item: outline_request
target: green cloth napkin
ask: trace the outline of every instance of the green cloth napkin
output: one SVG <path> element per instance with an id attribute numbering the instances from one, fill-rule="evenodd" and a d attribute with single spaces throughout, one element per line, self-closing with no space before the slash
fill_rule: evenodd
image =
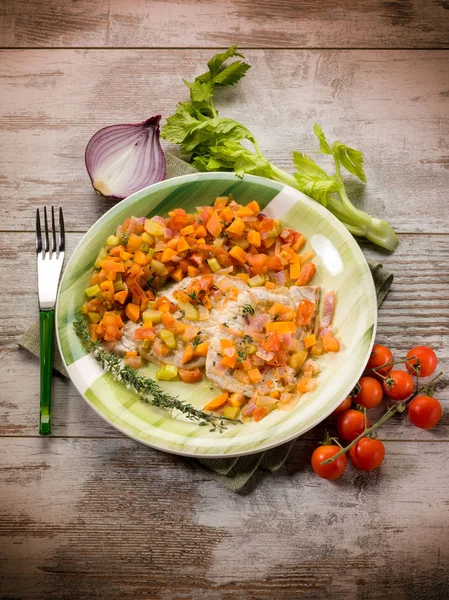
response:
<path id="1" fill-rule="evenodd" d="M 233 491 L 240 491 L 249 481 L 259 468 L 273 473 L 281 468 L 286 460 L 296 440 L 291 441 L 267 451 L 236 458 L 206 459 L 198 459 L 190 458 L 186 459 L 192 464 L 207 470 L 212 477 Z M 367 260 L 372 273 L 376 290 L 378 307 L 382 303 L 393 281 L 393 275 L 380 264 Z M 196 170 L 188 164 L 173 155 L 166 153 L 166 162 L 167 178 L 170 178 L 195 172 Z M 19 345 L 39 357 L 39 320 L 21 337 Z M 68 377 L 55 340 L 54 368 L 64 376 Z"/>

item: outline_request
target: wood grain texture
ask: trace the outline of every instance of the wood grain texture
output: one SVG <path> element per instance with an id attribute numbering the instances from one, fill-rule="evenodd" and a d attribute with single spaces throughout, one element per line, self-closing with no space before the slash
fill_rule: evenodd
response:
<path id="1" fill-rule="evenodd" d="M 385 256 L 367 244 L 364 249 L 366 255 L 385 264 L 395 275 L 394 284 L 379 312 L 377 342 L 388 344 L 398 356 L 405 356 L 411 345 L 430 344 L 439 356 L 441 369 L 449 373 L 449 349 L 446 342 L 449 332 L 449 271 L 448 236 L 438 235 L 426 236 L 402 235 L 400 246 L 394 254 Z M 0 399 L 0 436 L 36 436 L 39 395 L 38 385 L 39 377 L 38 361 L 16 346 L 18 339 L 38 316 L 34 258 L 34 234 L 13 232 L 2 235 L 4 246 L 1 252 L 0 280 L 8 280 L 14 292 L 14 302 L 10 303 L 10 288 L 0 290 L 0 301 L 3 307 L 0 372 L 0 379 L 11 394 Z M 54 381 L 53 436 L 116 436 L 120 434 L 105 422 L 90 409 L 69 381 L 57 375 Z M 414 428 L 406 418 L 392 420 L 382 427 L 381 439 L 428 440 L 449 440 L 449 395 L 446 375 L 440 384 L 438 396 L 448 410 L 438 428 L 429 434 Z M 322 426 L 308 433 L 306 437 L 317 440 L 322 439 L 325 428 L 335 429 L 335 422 L 331 419 Z M 69 234 L 67 240 L 68 256 L 81 238 L 81 234 Z"/>
<path id="2" fill-rule="evenodd" d="M 367 600 L 408 599 L 442 600 L 449 594 L 449 483 L 446 475 L 447 443 L 388 443 L 388 458 L 378 473 L 362 474 L 350 470 L 335 484 L 318 479 L 310 473 L 308 463 L 312 444 L 299 441 L 293 457 L 279 474 L 258 477 L 264 481 L 247 495 L 238 495 L 222 489 L 203 472 L 196 470 L 175 457 L 149 450 L 129 440 L 83 440 L 34 438 L 18 440 L 0 439 L 0 455 L 10 457 L 0 472 L 0 535 L 3 558 L 0 597 L 5 600 L 93 600 L 106 598 L 164 600 L 272 600 L 273 596 L 286 600 L 330 598 L 341 600 L 360 598 Z"/>
<path id="3" fill-rule="evenodd" d="M 3 0 L 0 6 L 0 47 L 162 47 L 166 48 L 187 47 L 222 47 L 238 43 L 243 47 L 271 47 L 378 48 L 417 47 L 430 48 L 449 47 L 449 25 L 448 6 L 446 0 L 322 0 L 318 2 L 311 0 L 284 0 L 276 2 L 269 0 L 183 0 L 83 0 L 61 2 L 57 0 Z"/>
<path id="4" fill-rule="evenodd" d="M 222 115 L 237 118 L 251 129 L 269 158 L 288 171 L 292 170 L 291 153 L 294 149 L 311 154 L 328 167 L 328 157 L 318 156 L 313 124 L 320 123 L 330 139 L 340 139 L 364 152 L 368 185 L 363 187 L 352 180 L 350 188 L 360 207 L 387 219 L 400 232 L 449 233 L 449 209 L 446 200 L 449 148 L 449 52 L 361 51 L 259 51 L 245 53 L 253 68 L 236 88 L 223 90 L 217 103 Z M 0 145 L 7 150 L 0 157 L 0 187 L 3 202 L 14 208 L 3 215 L 1 229 L 6 230 L 33 230 L 34 207 L 63 202 L 68 230 L 85 231 L 113 203 L 94 194 L 85 170 L 83 156 L 88 139 L 101 127 L 119 122 L 138 122 L 153 114 L 171 115 L 177 102 L 188 98 L 182 77 L 190 79 L 203 71 L 211 51 L 105 51 L 3 51 L 0 63 L 1 117 Z"/>

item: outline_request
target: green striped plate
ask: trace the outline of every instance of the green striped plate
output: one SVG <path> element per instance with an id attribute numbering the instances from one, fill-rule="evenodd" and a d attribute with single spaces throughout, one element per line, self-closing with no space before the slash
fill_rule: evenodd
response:
<path id="1" fill-rule="evenodd" d="M 327 210 L 301 193 L 291 188 L 260 177 L 246 176 L 242 181 L 230 173 L 197 173 L 167 180 L 137 192 L 108 211 L 85 235 L 75 250 L 63 274 L 57 305 L 57 332 L 59 348 L 69 374 L 78 391 L 97 412 L 117 429 L 136 440 L 158 449 L 188 456 L 205 457 L 237 456 L 257 452 L 281 444 L 302 434 L 324 419 L 349 393 L 360 376 L 367 361 L 374 341 L 377 317 L 375 288 L 368 266 L 357 244 L 341 223 Z M 175 207 L 183 207 L 189 212 L 197 206 L 212 203 L 216 196 L 231 194 L 242 204 L 257 199 L 266 215 L 282 219 L 289 226 L 303 233 L 307 239 L 307 247 L 315 252 L 318 271 L 314 281 L 326 290 L 338 290 L 338 300 L 334 323 L 341 343 L 341 352 L 320 357 L 321 372 L 317 389 L 303 396 L 299 405 L 291 412 L 274 411 L 259 422 L 231 426 L 223 433 L 211 432 L 208 427 L 201 427 L 181 417 L 142 403 L 136 395 L 112 379 L 84 349 L 74 331 L 72 325 L 83 301 L 83 290 L 89 286 L 93 261 L 106 239 L 124 219 L 133 215 L 144 216 L 164 215 Z M 195 384 L 159 382 L 167 391 L 200 408 L 219 392 L 208 380 Z M 142 370 L 149 376 L 154 376 L 156 368 L 152 364 Z"/>

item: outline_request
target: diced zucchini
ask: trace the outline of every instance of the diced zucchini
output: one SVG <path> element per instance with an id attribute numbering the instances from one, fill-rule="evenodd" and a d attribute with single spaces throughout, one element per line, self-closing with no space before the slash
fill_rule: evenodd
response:
<path id="1" fill-rule="evenodd" d="M 299 351 L 299 352 L 292 354 L 288 362 L 289 366 L 295 371 L 298 371 L 302 366 L 307 358 L 308 354 L 306 351 Z"/>
<path id="2" fill-rule="evenodd" d="M 178 374 L 178 370 L 176 366 L 172 365 L 165 365 L 159 369 L 156 373 L 156 379 L 165 381 L 169 381 L 174 379 L 176 378 Z"/>
<path id="3" fill-rule="evenodd" d="M 166 346 L 172 350 L 175 350 L 177 347 L 177 341 L 173 333 L 173 332 L 170 331 L 166 329 L 162 329 L 159 334 L 160 339 L 166 344 Z"/>
<path id="4" fill-rule="evenodd" d="M 213 273 L 214 272 L 215 273 L 216 272 L 222 268 L 216 258 L 210 258 L 212 259 L 208 259 L 207 261 Z"/>
<path id="5" fill-rule="evenodd" d="M 164 227 L 155 221 L 149 220 L 151 219 L 146 219 L 144 227 L 146 233 L 153 236 L 158 237 L 163 236 L 165 231 Z"/>
<path id="6" fill-rule="evenodd" d="M 180 310 L 184 311 L 184 315 L 186 319 L 194 321 L 198 321 L 199 319 L 198 311 L 191 303 L 187 302 L 178 302 L 178 306 Z"/>
<path id="7" fill-rule="evenodd" d="M 145 352 L 149 352 L 151 348 L 152 344 L 152 343 L 150 340 L 146 339 L 144 341 L 143 339 L 141 343 L 140 350 L 141 350 Z"/>
<path id="8" fill-rule="evenodd" d="M 157 260 L 153 259 L 151 262 L 151 267 L 152 269 L 157 275 L 164 276 L 168 274 L 168 270 L 164 263 L 161 262 Z"/>
<path id="9" fill-rule="evenodd" d="M 275 224 L 273 229 L 272 230 L 268 232 L 268 238 L 272 238 L 277 236 L 282 232 L 283 228 L 283 227 L 280 220 L 275 220 Z"/>
<path id="10" fill-rule="evenodd" d="M 244 238 L 237 240 L 233 240 L 232 243 L 233 246 L 238 246 L 244 250 L 246 250 L 250 245 L 249 241 L 245 238 Z"/>
<path id="11" fill-rule="evenodd" d="M 156 310 L 151 309 L 147 309 L 142 313 L 142 317 L 144 321 L 144 322 L 150 320 L 154 326 L 162 322 L 162 313 Z"/>
<path id="12" fill-rule="evenodd" d="M 91 323 L 95 324 L 99 322 L 101 319 L 102 318 L 100 314 L 99 313 L 89 312 L 88 311 L 88 316 Z"/>
<path id="13" fill-rule="evenodd" d="M 120 238 L 119 237 L 115 235 L 112 235 L 107 238 L 106 243 L 107 245 L 112 247 L 115 246 L 119 245 L 120 242 Z"/>
<path id="14" fill-rule="evenodd" d="M 114 282 L 114 292 L 116 293 L 125 290 L 125 286 L 121 277 L 119 277 L 120 273 L 117 274 L 117 278 Z"/>
<path id="15" fill-rule="evenodd" d="M 99 291 L 100 293 L 100 287 L 96 284 L 86 289 L 85 288 L 85 293 L 88 297 L 92 297 L 96 295 Z"/>
<path id="16" fill-rule="evenodd" d="M 261 286 L 264 282 L 263 278 L 258 274 L 248 280 L 248 282 L 247 282 L 250 287 L 254 287 Z"/>
<path id="17" fill-rule="evenodd" d="M 149 246 L 153 246 L 154 242 L 154 238 L 146 232 L 143 232 L 141 238 L 142 236 L 142 241 Z"/>
<path id="18" fill-rule="evenodd" d="M 257 351 L 257 346 L 253 344 L 248 344 L 246 345 L 245 346 L 245 351 L 247 355 L 252 355 L 256 353 Z"/>
<path id="19" fill-rule="evenodd" d="M 101 248 L 97 257 L 97 258 L 94 263 L 94 267 L 97 269 L 100 269 L 102 261 L 107 257 L 107 252 L 105 248 Z"/>
<path id="20" fill-rule="evenodd" d="M 240 410 L 240 407 L 226 406 L 223 412 L 223 416 L 230 419 L 236 419 L 237 416 Z"/>

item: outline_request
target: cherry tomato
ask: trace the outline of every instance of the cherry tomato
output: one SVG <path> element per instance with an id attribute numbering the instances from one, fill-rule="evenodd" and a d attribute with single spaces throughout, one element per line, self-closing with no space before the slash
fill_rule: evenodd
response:
<path id="1" fill-rule="evenodd" d="M 325 460 L 334 456 L 340 451 L 340 447 L 336 445 L 322 445 L 315 449 L 312 455 L 311 462 L 314 472 L 320 477 L 324 479 L 331 480 L 337 479 L 339 477 L 344 473 L 347 463 L 347 459 L 345 454 L 343 454 L 333 461 L 325 465 L 320 464 Z"/>
<path id="2" fill-rule="evenodd" d="M 442 408 L 440 402 L 435 398 L 423 395 L 415 397 L 410 403 L 408 407 L 408 414 L 411 422 L 416 426 L 423 429 L 429 429 L 435 426 L 440 421 L 442 414 Z"/>
<path id="3" fill-rule="evenodd" d="M 353 409 L 349 409 L 341 414 L 338 420 L 337 426 L 340 437 L 344 440 L 349 442 L 352 441 L 362 433 L 365 429 L 365 418 L 363 413 Z M 370 423 L 368 418 L 366 418 L 366 427 L 370 427 Z"/>
<path id="4" fill-rule="evenodd" d="M 380 382 L 372 377 L 364 376 L 359 381 L 360 391 L 357 396 L 354 397 L 354 403 L 362 406 L 366 408 L 372 408 L 378 405 L 381 401 L 383 397 L 383 389 Z"/>
<path id="5" fill-rule="evenodd" d="M 394 370 L 389 373 L 389 379 L 384 381 L 383 386 L 386 394 L 389 398 L 395 401 L 400 401 L 405 400 L 413 393 L 414 387 L 414 381 L 410 374 L 404 371 L 398 370 Z"/>
<path id="6" fill-rule="evenodd" d="M 385 449 L 384 445 L 380 440 L 367 437 L 363 437 L 348 451 L 353 464 L 357 469 L 365 471 L 372 471 L 381 465 L 384 459 L 385 453 Z"/>
<path id="7" fill-rule="evenodd" d="M 438 363 L 438 359 L 435 353 L 431 348 L 424 346 L 416 346 L 407 353 L 407 360 L 406 367 L 409 372 L 410 373 L 419 377 L 426 377 L 432 374 L 435 370 Z"/>
<path id="8" fill-rule="evenodd" d="M 375 344 L 373 347 L 370 358 L 367 364 L 366 369 L 367 370 L 380 367 L 388 363 L 392 363 L 394 359 L 393 355 L 389 348 L 383 345 Z M 393 365 L 389 365 L 379 370 L 379 374 L 384 375 L 391 371 Z"/>
<path id="9" fill-rule="evenodd" d="M 350 408 L 352 404 L 352 398 L 348 396 L 345 400 L 343 400 L 341 404 L 334 410 L 333 414 L 338 414 Z"/>

